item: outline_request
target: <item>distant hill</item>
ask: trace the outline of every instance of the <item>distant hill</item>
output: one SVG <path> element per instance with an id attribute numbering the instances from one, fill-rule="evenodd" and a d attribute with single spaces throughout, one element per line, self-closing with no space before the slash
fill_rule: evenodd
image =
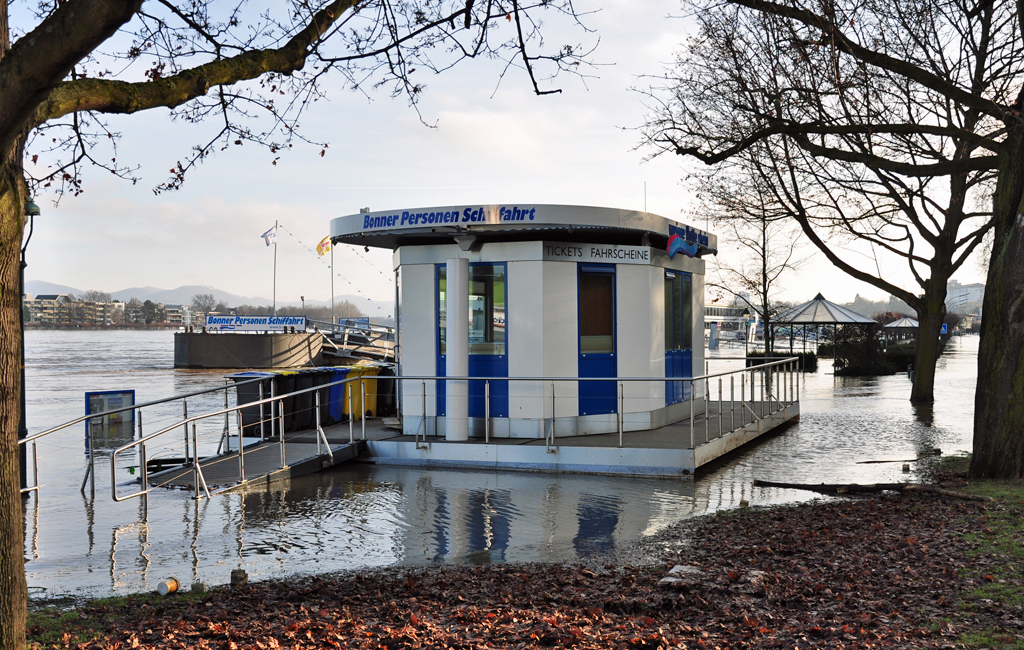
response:
<path id="1" fill-rule="evenodd" d="M 84 291 L 73 287 L 47 282 L 33 280 L 35 281 L 26 281 L 25 286 L 25 292 L 32 295 L 65 294 L 73 294 L 77 296 L 84 294 Z"/>
<path id="2" fill-rule="evenodd" d="M 231 308 L 244 304 L 255 306 L 270 306 L 273 300 L 263 297 L 248 297 L 230 293 L 207 285 L 187 285 L 170 290 L 153 287 L 133 287 L 110 293 L 114 300 L 127 301 L 134 297 L 141 301 L 149 300 L 165 304 L 190 304 L 192 295 L 204 293 L 212 294 L 217 301 L 223 302 Z M 335 296 L 335 302 L 349 301 L 367 315 L 373 317 L 393 316 L 393 301 L 373 301 L 359 295 L 346 294 Z M 26 292 L 33 295 L 48 294 L 72 294 L 80 298 L 86 291 L 75 287 L 36 280 L 26 281 Z M 331 301 L 306 300 L 308 306 L 329 305 Z M 280 307 L 301 306 L 301 301 L 277 302 Z"/>

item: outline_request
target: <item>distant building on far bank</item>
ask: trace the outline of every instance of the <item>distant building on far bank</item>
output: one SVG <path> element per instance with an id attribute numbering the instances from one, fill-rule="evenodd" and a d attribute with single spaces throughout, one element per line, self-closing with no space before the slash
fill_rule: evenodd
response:
<path id="1" fill-rule="evenodd" d="M 947 284 L 946 311 L 962 314 L 980 314 L 984 297 L 985 285 L 980 283 L 975 283 L 963 285 L 956 280 L 950 280 Z"/>

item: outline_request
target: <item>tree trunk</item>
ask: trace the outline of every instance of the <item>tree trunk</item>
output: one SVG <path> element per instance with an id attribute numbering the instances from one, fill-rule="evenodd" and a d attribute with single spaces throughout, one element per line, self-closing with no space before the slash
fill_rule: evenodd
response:
<path id="1" fill-rule="evenodd" d="M 922 307 L 917 310 L 919 326 L 917 335 L 913 385 L 911 395 L 911 402 L 933 402 L 934 398 L 935 371 L 940 349 L 939 338 L 946 311 L 945 304 L 946 278 L 932 278 L 927 281 Z"/>
<path id="2" fill-rule="evenodd" d="M 20 252 L 24 222 L 24 205 L 27 193 L 22 171 L 23 141 L 20 137 L 14 151 L 0 160 L 0 650 L 22 650 L 25 646 L 27 589 L 24 559 L 23 505 L 20 490 L 18 431 L 20 412 L 20 329 L 21 299 L 19 286 Z"/>
<path id="3" fill-rule="evenodd" d="M 984 296 L 975 406 L 973 454 L 969 473 L 972 478 L 1018 479 L 1024 477 L 1024 213 L 1021 201 L 1024 191 L 1024 124 L 1008 122 L 1009 132 L 1000 152 L 999 176 L 993 200 L 994 240 Z"/>

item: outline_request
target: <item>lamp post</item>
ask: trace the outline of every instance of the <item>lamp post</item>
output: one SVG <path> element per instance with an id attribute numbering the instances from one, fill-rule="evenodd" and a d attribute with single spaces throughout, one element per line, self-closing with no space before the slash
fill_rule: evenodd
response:
<path id="1" fill-rule="evenodd" d="M 748 308 L 744 308 L 742 313 L 744 320 L 744 327 L 745 359 L 748 355 L 749 331 L 750 320 L 749 322 L 750 313 Z"/>
<path id="2" fill-rule="evenodd" d="M 304 319 L 306 315 L 304 303 L 304 296 L 300 296 L 300 300 L 302 303 L 302 312 Z"/>
<path id="3" fill-rule="evenodd" d="M 29 231 L 21 250 L 21 257 L 19 267 L 20 312 L 19 316 L 20 370 L 20 411 L 18 435 L 19 439 L 25 439 L 28 435 L 26 417 L 25 357 L 24 324 L 24 311 L 25 285 L 24 275 L 27 264 L 26 259 L 26 253 L 27 247 L 33 233 L 34 223 L 34 217 L 40 215 L 40 207 L 29 197 L 25 201 L 24 212 L 29 221 Z M 19 463 L 20 485 L 22 489 L 28 487 L 27 478 L 27 466 L 26 445 L 19 445 Z M 23 496 L 27 497 L 29 493 L 25 492 Z"/>

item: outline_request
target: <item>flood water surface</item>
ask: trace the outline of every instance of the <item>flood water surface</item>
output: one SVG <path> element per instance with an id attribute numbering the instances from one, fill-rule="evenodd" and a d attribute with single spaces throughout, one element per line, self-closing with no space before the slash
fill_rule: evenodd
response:
<path id="1" fill-rule="evenodd" d="M 432 470 L 351 463 L 266 490 L 224 494 L 196 501 L 188 491 L 160 490 L 149 497 L 148 509 L 140 499 L 117 503 L 110 497 L 110 449 L 97 449 L 95 494 L 80 491 L 86 468 L 84 428 L 72 427 L 41 441 L 39 452 L 41 492 L 25 501 L 26 567 L 32 596 L 117 594 L 149 590 L 171 575 L 185 582 L 227 583 L 232 568 L 244 567 L 252 579 L 403 564 L 575 561 L 619 556 L 641 539 L 685 518 L 736 506 L 742 498 L 760 506 L 821 497 L 809 492 L 751 487 L 753 479 L 805 483 L 888 482 L 907 479 L 900 462 L 864 464 L 868 461 L 913 459 L 939 448 L 945 455 L 970 450 L 976 365 L 977 338 L 954 339 L 939 364 L 935 405 L 915 410 L 909 402 L 910 383 L 905 375 L 875 378 L 834 378 L 828 366 L 801 378 L 801 421 L 704 468 L 695 479 L 680 480 L 488 471 Z M 84 391 L 135 388 L 139 402 L 224 384 L 223 372 L 173 370 L 172 332 L 30 332 L 26 334 L 28 423 L 31 434 L 83 415 Z M 146 410 L 144 429 L 147 434 L 180 419 L 181 403 Z M 712 372 L 743 367 L 734 350 L 713 351 L 709 364 Z M 223 406 L 222 393 L 190 399 L 191 414 Z M 124 458 L 113 471 L 123 490 L 131 490 L 131 461 Z"/>

